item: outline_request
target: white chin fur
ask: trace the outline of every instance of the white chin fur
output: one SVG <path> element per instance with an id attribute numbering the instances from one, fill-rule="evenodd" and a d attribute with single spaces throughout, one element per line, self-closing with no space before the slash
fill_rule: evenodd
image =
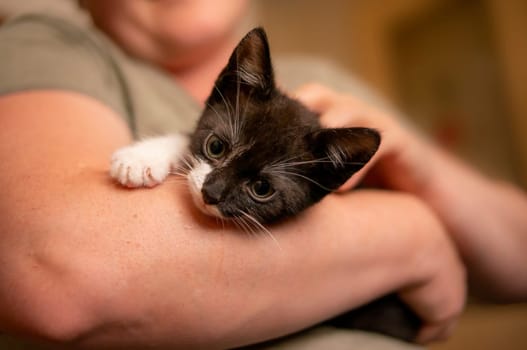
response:
<path id="1" fill-rule="evenodd" d="M 190 171 L 187 177 L 188 182 L 191 195 L 196 206 L 205 214 L 216 217 L 220 218 L 224 218 L 217 206 L 213 205 L 208 205 L 203 201 L 202 192 L 203 183 L 208 175 L 212 170 L 211 166 L 207 163 L 201 160 L 199 160 L 198 164 Z"/>

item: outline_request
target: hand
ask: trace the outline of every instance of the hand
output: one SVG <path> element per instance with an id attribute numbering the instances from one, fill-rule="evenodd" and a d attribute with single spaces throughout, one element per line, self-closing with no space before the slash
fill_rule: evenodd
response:
<path id="1" fill-rule="evenodd" d="M 342 189 L 348 189 L 363 179 L 365 183 L 385 188 L 409 192 L 418 197 L 431 207 L 448 231 L 463 259 L 476 294 L 499 301 L 524 301 L 527 297 L 527 279 L 509 277 L 524 275 L 523 267 L 526 263 L 525 248 L 527 244 L 527 221 L 525 215 L 527 208 L 527 195 L 520 188 L 491 178 L 424 139 L 389 110 L 376 108 L 348 94 L 341 94 L 319 85 L 306 85 L 297 92 L 296 97 L 319 114 L 323 125 L 331 127 L 364 126 L 378 129 L 381 133 L 382 141 L 378 152 L 363 170 L 354 175 Z"/>
<path id="2" fill-rule="evenodd" d="M 425 344 L 431 342 L 444 340 L 448 338 L 454 330 L 460 315 L 464 308 L 466 292 L 465 269 L 451 244 L 445 246 L 440 242 L 436 245 L 437 252 L 435 257 L 430 256 L 426 259 L 432 259 L 437 262 L 436 269 L 423 283 L 418 284 L 405 288 L 398 293 L 401 298 L 423 321 L 423 325 L 415 340 L 419 343 Z"/>
<path id="3" fill-rule="evenodd" d="M 412 215 L 418 215 L 420 224 L 411 238 L 417 251 L 417 259 L 413 261 L 411 269 L 425 272 L 419 279 L 413 279 L 407 284 L 400 286 L 397 291 L 400 298 L 421 318 L 423 325 L 415 341 L 424 344 L 435 341 L 444 340 L 450 336 L 464 307 L 466 299 L 466 279 L 465 268 L 444 227 L 437 217 L 424 202 L 413 196 L 409 196 L 419 207 L 412 210 Z M 400 234 L 400 239 L 404 239 L 404 230 L 397 230 Z M 407 250 L 402 252 L 406 255 L 416 253 Z"/>
<path id="4" fill-rule="evenodd" d="M 311 84 L 301 87 L 294 96 L 312 110 L 320 114 L 321 124 L 326 127 L 350 127 L 357 126 L 377 129 L 381 133 L 382 141 L 378 152 L 363 169 L 351 177 L 340 190 L 345 191 L 362 181 L 375 186 L 414 193 L 418 193 L 427 186 L 430 180 L 429 153 L 434 150 L 417 132 L 397 118 L 395 112 L 375 107 L 349 94 L 341 94 L 319 84 Z M 425 259 L 439 262 L 435 270 L 426 281 L 400 291 L 400 297 L 424 320 L 424 325 L 416 341 L 423 343 L 444 339 L 450 335 L 463 308 L 465 291 L 465 271 L 454 247 L 449 243 L 437 245 L 435 255 Z M 442 232 L 440 236 L 448 238 L 446 233 Z M 427 234 L 428 240 L 436 235 Z"/>
<path id="5" fill-rule="evenodd" d="M 347 190 L 354 186 L 363 179 L 368 183 L 381 187 L 412 192 L 418 191 L 424 184 L 427 178 L 427 145 L 418 133 L 396 117 L 394 112 L 377 108 L 349 94 L 341 94 L 321 85 L 315 84 L 304 85 L 293 95 L 312 110 L 320 114 L 320 121 L 324 127 L 350 127 L 357 126 L 377 129 L 381 134 L 382 139 L 380 148 L 377 153 L 364 168 L 353 176 L 340 190 Z"/>

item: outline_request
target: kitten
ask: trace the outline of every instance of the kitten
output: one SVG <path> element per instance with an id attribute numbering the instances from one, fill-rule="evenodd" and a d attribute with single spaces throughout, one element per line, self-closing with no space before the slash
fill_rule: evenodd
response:
<path id="1" fill-rule="evenodd" d="M 309 110 L 298 101 L 287 96 L 276 87 L 267 39 L 263 29 L 257 28 L 248 33 L 238 45 L 216 81 L 194 133 L 188 139 L 183 134 L 148 139 L 117 151 L 113 156 L 110 174 L 121 184 L 129 187 L 154 186 L 162 182 L 171 171 L 183 160 L 188 166 L 187 182 L 195 204 L 205 214 L 258 227 L 294 215 L 317 202 L 340 186 L 353 174 L 362 168 L 376 152 L 380 143 L 380 135 L 376 130 L 365 128 L 322 128 L 315 113 Z M 366 319 L 373 315 L 379 325 L 367 328 L 408 340 L 416 333 L 403 334 L 384 330 L 378 312 L 366 313 Z M 361 329 L 360 317 L 347 318 L 347 314 L 337 324 Z M 398 308 L 404 306 L 398 299 L 394 302 Z"/>

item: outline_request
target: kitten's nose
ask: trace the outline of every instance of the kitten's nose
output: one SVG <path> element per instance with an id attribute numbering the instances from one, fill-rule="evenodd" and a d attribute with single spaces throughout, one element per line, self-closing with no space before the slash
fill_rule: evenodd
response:
<path id="1" fill-rule="evenodd" d="M 202 188 L 202 196 L 205 203 L 209 205 L 217 205 L 221 201 L 224 188 L 225 187 L 223 183 L 219 181 L 206 181 Z"/>
<path id="2" fill-rule="evenodd" d="M 203 188 L 202 191 L 202 195 L 204 203 L 210 205 L 215 205 L 219 203 L 220 197 L 215 193 L 211 193 Z"/>

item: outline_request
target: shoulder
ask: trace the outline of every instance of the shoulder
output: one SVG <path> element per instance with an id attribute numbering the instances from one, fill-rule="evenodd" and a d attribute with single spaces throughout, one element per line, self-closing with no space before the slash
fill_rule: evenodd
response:
<path id="1" fill-rule="evenodd" d="M 15 18 L 0 28 L 0 95 L 29 90 L 61 90 L 80 93 L 94 98 L 112 109 L 125 119 L 136 136 L 150 135 L 191 130 L 199 114 L 199 105 L 168 75 L 157 67 L 128 55 L 90 22 L 43 14 L 31 14 Z"/>
<path id="2" fill-rule="evenodd" d="M 99 33 L 86 23 L 46 14 L 24 14 L 5 23 L 0 30 L 0 95 L 29 90 L 40 90 L 45 89 L 74 91 L 93 97 L 109 106 L 123 116 L 127 114 L 125 101 L 123 101 L 121 81 L 109 45 Z"/>
<path id="3" fill-rule="evenodd" d="M 78 56 L 84 55 L 95 60 L 103 61 L 108 52 L 108 46 L 92 26 L 53 15 L 33 13 L 21 15 L 10 20 L 0 27 L 0 48 L 2 48 L 0 59 L 3 64 L 18 63 L 19 67 L 26 61 L 40 59 L 47 63 L 51 63 L 49 69 L 53 66 L 58 66 L 61 61 L 46 61 L 52 57 L 56 59 L 65 54 L 77 53 Z M 64 61 L 69 60 L 69 57 L 64 57 Z M 30 53 L 37 57 L 28 55 Z"/>

